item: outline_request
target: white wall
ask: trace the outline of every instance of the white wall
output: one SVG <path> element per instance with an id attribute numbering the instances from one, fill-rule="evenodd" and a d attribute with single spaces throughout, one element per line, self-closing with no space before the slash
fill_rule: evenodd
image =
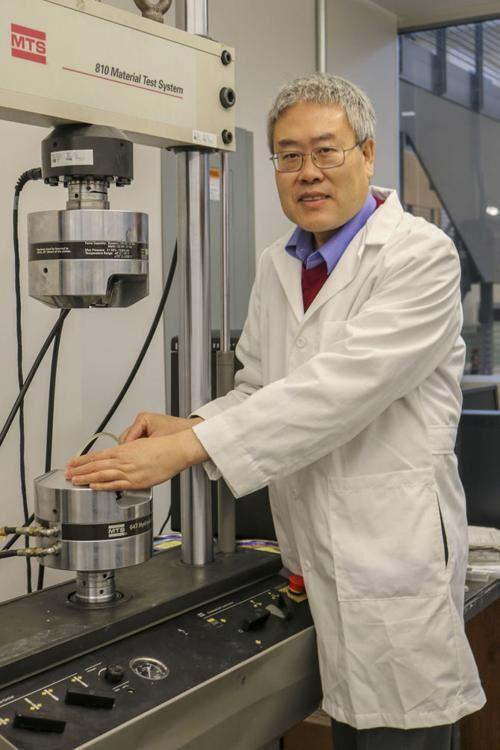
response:
<path id="1" fill-rule="evenodd" d="M 269 159 L 266 136 L 266 116 L 279 87 L 286 82 L 315 69 L 315 0 L 209 0 L 209 32 L 211 36 L 236 48 L 237 125 L 254 132 L 255 168 L 256 249 L 258 254 L 291 226 L 283 214 L 275 191 L 273 169 Z M 327 71 L 347 78 L 364 88 L 372 99 L 378 114 L 377 145 L 375 183 L 389 187 L 398 187 L 398 122 L 397 31 L 396 16 L 365 0 L 328 0 L 327 5 Z"/>
<path id="2" fill-rule="evenodd" d="M 254 152 L 256 243 L 257 256 L 268 245 L 286 231 L 290 224 L 281 210 L 274 183 L 274 169 L 269 159 L 266 135 L 266 117 L 278 88 L 288 81 L 306 72 L 312 72 L 315 67 L 314 0 L 251 0 L 209 0 L 209 32 L 211 36 L 236 48 L 236 124 L 254 132 Z"/>
<path id="3" fill-rule="evenodd" d="M 354 82 L 367 92 L 373 103 L 377 114 L 376 158 L 374 183 L 381 186 L 399 188 L 399 130 L 397 20 L 395 15 L 382 9 L 368 0 L 335 0 L 327 3 L 327 71 L 342 76 Z"/>

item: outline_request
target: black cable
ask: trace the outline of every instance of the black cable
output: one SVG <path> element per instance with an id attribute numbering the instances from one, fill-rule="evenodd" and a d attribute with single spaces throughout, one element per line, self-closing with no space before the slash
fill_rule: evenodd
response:
<path id="1" fill-rule="evenodd" d="M 17 542 L 21 535 L 16 533 L 9 540 L 3 547 L 0 551 L 0 553 L 4 551 L 8 550 Z M 28 519 L 28 524 L 26 525 L 30 525 L 33 522 L 34 518 L 34 514 L 31 514 Z"/>
<path id="2" fill-rule="evenodd" d="M 171 517 L 172 509 L 172 503 L 170 503 L 169 511 L 168 512 L 167 516 L 160 529 L 158 535 L 161 536 L 165 527 L 168 523 Z"/>
<path id="3" fill-rule="evenodd" d="M 54 421 L 55 399 L 58 358 L 61 338 L 65 316 L 64 316 L 61 323 L 54 340 L 50 372 L 47 418 L 46 446 L 45 459 L 45 472 L 49 472 L 52 467 L 53 428 Z M 43 590 L 44 580 L 45 566 L 39 564 L 37 586 L 37 591 Z M 60 318 L 63 315 L 61 311 Z"/>
<path id="4" fill-rule="evenodd" d="M 36 168 L 23 173 L 18 180 L 15 187 L 13 209 L 13 236 L 15 281 L 16 315 L 17 361 L 17 370 L 19 390 L 23 388 L 23 353 L 22 330 L 22 306 L 20 282 L 20 265 L 18 221 L 19 196 L 27 181 L 40 179 L 42 175 L 41 168 Z M 25 453 L 24 404 L 21 402 L 19 410 L 19 428 L 20 432 L 19 447 L 20 477 L 23 513 L 26 524 L 29 514 L 26 484 Z M 27 590 L 30 594 L 32 590 L 31 565 L 30 560 L 26 558 L 27 572 Z M 26 546 L 29 546 L 29 538 L 25 537 Z"/>
<path id="5" fill-rule="evenodd" d="M 17 397 L 0 433 L 0 446 L 2 445 L 15 417 L 37 371 L 56 335 L 59 328 L 70 311 L 69 309 L 63 309 L 58 319 L 52 328 L 37 356 L 25 380 L 22 388 Z"/>
<path id="6" fill-rule="evenodd" d="M 0 551 L 0 559 L 4 558 L 13 557 L 17 557 L 17 551 L 13 550 L 4 550 Z"/>
<path id="7" fill-rule="evenodd" d="M 39 564 L 37 582 L 37 589 L 35 590 L 39 591 L 43 590 L 44 584 L 44 580 L 45 568 L 43 565 Z"/>
<path id="8" fill-rule="evenodd" d="M 154 318 L 143 346 L 139 354 L 130 374 L 118 396 L 110 409 L 101 423 L 95 431 L 97 433 L 102 432 L 105 428 L 119 406 L 134 379 L 147 351 L 159 323 L 167 301 L 174 276 L 177 262 L 177 241 L 176 241 L 173 255 L 171 261 L 164 289 Z M 172 505 L 171 503 L 168 514 L 159 532 L 161 534 L 171 517 Z M 86 453 L 94 446 L 95 440 L 87 446 L 82 455 Z"/>
<path id="9" fill-rule="evenodd" d="M 50 375 L 47 423 L 46 443 L 45 464 L 45 472 L 51 471 L 52 455 L 53 433 L 56 383 L 58 359 L 61 337 L 65 318 L 68 313 L 64 315 L 62 310 L 59 317 L 61 322 L 54 339 L 54 343 L 52 355 Z"/>
<path id="10" fill-rule="evenodd" d="M 175 247 L 165 285 L 156 313 L 143 345 L 134 365 L 123 387 L 106 415 L 98 427 L 96 428 L 95 433 L 99 433 L 103 431 L 121 403 L 136 375 L 148 350 L 152 339 L 160 321 L 169 295 L 175 272 L 177 261 L 177 241 Z M 94 439 L 85 449 L 82 453 L 82 456 L 90 451 L 96 441 Z"/>
<path id="11" fill-rule="evenodd" d="M 0 433 L 0 447 L 5 439 L 18 411 L 20 406 L 45 355 L 56 335 L 70 311 L 69 309 L 62 310 L 58 319 L 51 330 L 35 360 L 25 380 L 22 388 L 14 404 Z M 3 550 L 9 549 L 19 538 L 19 535 L 15 535 L 4 545 Z M 25 525 L 29 525 L 34 519 L 34 514 L 31 514 L 27 520 Z"/>

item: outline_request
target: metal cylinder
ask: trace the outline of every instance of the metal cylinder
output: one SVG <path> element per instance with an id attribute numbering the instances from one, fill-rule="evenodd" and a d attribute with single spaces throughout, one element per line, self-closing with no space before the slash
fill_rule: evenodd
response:
<path id="1" fill-rule="evenodd" d="M 130 184 L 133 177 L 133 143 L 121 130 L 107 126 L 81 124 L 57 125 L 42 142 L 42 174 L 46 183 L 56 186 L 62 182 L 65 186 L 71 181 L 77 179 L 103 179 L 109 184 L 114 183 L 118 186 Z"/>
<path id="2" fill-rule="evenodd" d="M 210 374 L 211 331 L 210 318 L 210 272 L 208 205 L 208 157 L 206 153 L 189 151 L 178 154 L 178 239 L 180 280 L 179 383 L 180 415 L 186 416 L 211 399 Z M 202 466 L 196 466 L 181 474 L 181 526 L 183 535 L 182 556 L 185 564 L 202 565 L 213 560 L 213 541 L 211 499 L 209 483 Z M 208 9 L 207 0 L 187 0 L 180 6 L 181 27 L 191 33 L 206 35 L 208 31 Z"/>
<path id="3" fill-rule="evenodd" d="M 236 547 L 236 510 L 235 499 L 229 488 L 224 480 L 220 479 L 218 483 L 218 527 L 217 534 L 219 551 L 225 553 L 231 553 L 235 551 Z M 234 382 L 234 352 L 231 351 L 217 352 L 217 395 L 222 396 L 226 394 L 233 388 Z"/>
<path id="4" fill-rule="evenodd" d="M 208 226 L 208 168 L 206 155 L 194 152 L 180 154 L 178 158 L 178 236 L 180 287 L 179 382 L 180 414 L 186 416 L 211 399 L 210 376 L 210 292 Z M 200 465 L 181 473 L 181 525 L 183 536 L 183 561 L 189 564 L 200 565 L 213 560 L 212 520 L 210 488 L 205 472 Z"/>
<path id="5" fill-rule="evenodd" d="M 68 198 L 66 206 L 68 210 L 81 209 L 102 209 L 107 210 L 111 207 L 108 198 L 108 182 L 105 180 L 89 178 L 87 179 L 76 179 L 68 181 L 67 185 L 68 193 Z"/>
<path id="6" fill-rule="evenodd" d="M 85 606 L 108 603 L 114 601 L 116 597 L 115 579 L 113 571 L 101 571 L 97 572 L 77 572 L 76 581 L 76 589 L 73 601 L 81 604 Z"/>
<path id="7" fill-rule="evenodd" d="M 230 352 L 230 286 L 229 263 L 229 168 L 228 155 L 224 150 L 221 154 L 221 287 L 222 309 L 221 338 L 220 346 L 221 352 Z"/>
<path id="8" fill-rule="evenodd" d="M 230 335 L 230 286 L 229 263 L 229 178 L 228 155 L 222 151 L 221 156 L 221 288 L 222 310 L 221 339 L 221 350 L 217 354 L 217 396 L 224 396 L 233 388 L 234 374 L 234 354 L 231 350 Z M 235 499 L 226 483 L 221 479 L 218 484 L 218 531 L 217 535 L 219 551 L 225 553 L 233 553 L 236 548 L 235 534 L 236 530 L 235 507 Z"/>
<path id="9" fill-rule="evenodd" d="M 45 547 L 53 545 L 56 538 L 60 545 L 60 554 L 48 555 L 40 560 L 42 565 L 63 570 L 90 572 L 109 571 L 138 564 L 148 560 L 152 554 L 152 490 L 123 492 L 95 491 L 87 487 L 76 487 L 64 478 L 64 471 L 54 470 L 35 479 L 35 521 L 42 526 L 59 529 L 59 535 L 54 538 L 36 537 L 37 546 Z"/>
<path id="10" fill-rule="evenodd" d="M 119 307 L 129 306 L 148 294 L 148 217 L 145 213 L 97 209 L 76 209 L 67 211 L 45 211 L 29 214 L 28 219 L 29 268 L 29 291 L 31 296 L 51 306 L 80 308 L 92 306 Z M 81 199 L 75 194 L 74 201 Z"/>
<path id="11" fill-rule="evenodd" d="M 316 0 L 316 6 L 315 10 L 316 16 L 316 71 L 322 73 L 326 73 L 326 0 Z"/>

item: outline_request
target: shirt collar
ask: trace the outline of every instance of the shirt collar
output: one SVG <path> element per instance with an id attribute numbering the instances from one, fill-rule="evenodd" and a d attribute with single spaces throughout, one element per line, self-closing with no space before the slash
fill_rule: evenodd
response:
<path id="1" fill-rule="evenodd" d="M 370 191 L 360 211 L 345 224 L 337 229 L 329 240 L 316 251 L 313 234 L 297 226 L 285 247 L 288 253 L 302 262 L 306 269 L 313 268 L 325 262 L 328 274 L 330 274 L 339 261 L 343 253 L 354 237 L 364 226 L 377 207 L 377 202 Z"/>

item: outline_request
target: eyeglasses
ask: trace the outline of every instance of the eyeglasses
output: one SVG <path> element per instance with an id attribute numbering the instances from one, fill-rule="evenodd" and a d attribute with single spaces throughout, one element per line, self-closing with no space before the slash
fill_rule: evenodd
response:
<path id="1" fill-rule="evenodd" d="M 321 169 L 329 169 L 339 167 L 343 165 L 345 161 L 345 154 L 361 145 L 364 141 L 360 141 L 353 146 L 347 149 L 324 146 L 314 149 L 309 153 L 303 153 L 295 151 L 286 151 L 274 154 L 270 158 L 277 172 L 298 172 L 303 168 L 305 156 L 310 156 L 312 161 L 315 166 Z"/>

